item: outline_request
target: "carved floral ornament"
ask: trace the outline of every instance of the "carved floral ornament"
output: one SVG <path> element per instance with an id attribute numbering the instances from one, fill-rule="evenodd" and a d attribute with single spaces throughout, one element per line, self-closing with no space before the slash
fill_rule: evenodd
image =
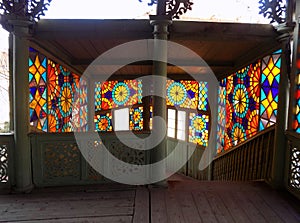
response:
<path id="1" fill-rule="evenodd" d="M 270 23 L 276 23 L 280 24 L 286 22 L 286 8 L 287 10 L 286 2 L 290 0 L 259 0 L 259 5 L 260 3 L 259 10 L 260 8 L 259 14 L 263 14 L 264 17 L 271 20 Z"/>
<path id="2" fill-rule="evenodd" d="M 192 8 L 193 2 L 190 0 L 148 0 L 151 1 L 147 4 L 150 6 L 154 5 L 155 4 L 159 4 L 159 1 L 161 1 L 163 5 L 165 10 L 163 11 L 165 12 L 164 15 L 168 15 L 174 19 L 179 19 L 180 16 L 187 12 L 187 10 L 191 10 Z M 138 0 L 141 2 L 144 0 Z"/>
<path id="3" fill-rule="evenodd" d="M 18 20 L 32 22 L 32 23 L 36 22 L 41 19 L 40 18 L 40 17 L 45 15 L 45 11 L 47 11 L 48 7 L 50 4 L 52 0 L 0 0 L 0 13 L 1 19 L 0 21 L 2 25 L 5 29 L 9 30 L 12 28 L 11 27 L 8 21 L 11 20 Z"/>

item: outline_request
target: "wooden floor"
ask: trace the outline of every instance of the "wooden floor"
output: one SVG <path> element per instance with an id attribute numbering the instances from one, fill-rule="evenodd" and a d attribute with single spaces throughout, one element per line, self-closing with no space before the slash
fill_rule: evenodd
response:
<path id="1" fill-rule="evenodd" d="M 250 222 L 284 222 L 291 223 L 300 221 L 299 201 L 285 194 L 275 192 L 262 182 L 203 182 L 177 175 L 168 181 L 169 188 L 155 187 L 133 187 L 121 185 L 107 185 L 79 187 L 36 189 L 30 194 L 18 194 L 0 195 L 0 222 L 36 222 L 40 223 L 49 222 L 125 222 L 144 223 L 151 222 L 155 223 L 164 222 L 174 223 L 179 222 L 193 223 L 202 222 L 235 222 L 239 223 Z"/>

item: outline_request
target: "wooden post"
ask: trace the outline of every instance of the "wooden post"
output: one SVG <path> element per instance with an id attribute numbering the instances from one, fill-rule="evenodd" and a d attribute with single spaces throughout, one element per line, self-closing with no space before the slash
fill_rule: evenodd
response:
<path id="1" fill-rule="evenodd" d="M 278 38 L 282 47 L 281 62 L 282 60 L 281 67 L 281 71 L 279 87 L 278 103 L 275 134 L 274 141 L 275 139 L 274 148 L 272 162 L 271 179 L 271 185 L 275 188 L 283 188 L 284 186 L 285 156 L 287 143 L 286 141 L 285 132 L 287 127 L 287 123 L 289 88 L 289 83 L 288 79 L 289 75 L 289 66 L 291 65 L 286 63 L 290 61 L 288 59 L 290 56 L 289 48 L 290 40 L 290 33 L 293 29 L 293 27 L 284 26 L 277 31 L 284 33 Z"/>
<path id="2" fill-rule="evenodd" d="M 153 99 L 153 117 L 158 116 L 165 120 L 165 124 L 167 119 L 166 112 L 167 109 L 165 97 L 163 97 L 166 94 L 166 83 L 153 83 L 154 88 L 154 92 L 159 93 L 162 97 L 154 96 Z M 170 17 L 165 16 L 161 16 L 150 16 L 150 23 L 154 28 L 153 35 L 154 33 L 154 40 L 167 40 L 168 36 L 168 27 L 171 23 Z M 166 135 L 165 136 L 161 143 L 152 150 L 151 155 L 151 163 L 155 163 L 165 158 L 166 152 L 166 148 L 167 144 Z M 153 61 L 153 75 L 155 75 L 167 78 L 167 63 L 160 61 Z M 157 42 L 154 42 L 154 55 L 160 55 L 160 58 L 167 62 L 167 44 L 161 44 Z M 153 122 L 153 130 L 157 129 L 155 121 Z M 161 175 L 158 173 L 150 173 L 155 174 Z M 164 181 L 159 183 L 164 184 Z M 165 171 L 164 169 L 159 171 Z"/>
<path id="3" fill-rule="evenodd" d="M 293 34 L 293 44 L 292 65 L 290 77 L 290 91 L 288 117 L 288 128 L 287 126 L 288 131 L 293 131 L 295 130 L 293 124 L 293 123 L 295 119 L 295 106 L 297 102 L 295 98 L 295 93 L 297 88 L 298 80 L 298 75 L 299 69 L 297 65 L 297 60 L 299 60 L 300 34 L 300 5 L 299 1 L 295 1 L 295 17 L 296 19 L 295 24 L 295 28 Z M 284 175 L 285 186 L 288 187 L 289 185 L 289 175 L 290 171 L 291 153 L 290 148 L 287 148 L 286 151 L 285 158 L 286 162 L 285 169 L 285 177 Z"/>
<path id="4" fill-rule="evenodd" d="M 30 141 L 28 136 L 29 130 L 29 109 L 28 102 L 29 104 L 28 71 L 29 45 L 28 38 L 30 22 L 17 20 L 9 22 L 13 25 L 13 51 L 12 49 L 13 57 L 13 97 L 14 137 L 15 149 L 14 153 L 15 175 L 15 191 L 20 192 L 27 192 L 31 191 L 33 187 L 32 180 L 31 154 Z"/>

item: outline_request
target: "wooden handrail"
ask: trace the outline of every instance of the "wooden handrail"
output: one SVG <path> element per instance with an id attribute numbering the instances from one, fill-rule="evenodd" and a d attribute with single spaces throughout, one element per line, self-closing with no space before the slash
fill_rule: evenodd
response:
<path id="1" fill-rule="evenodd" d="M 220 153 L 216 155 L 217 156 L 213 159 L 215 160 L 222 157 L 223 156 L 224 156 L 228 153 L 230 153 L 248 143 L 251 141 L 255 140 L 256 138 L 260 137 L 265 134 L 271 131 L 274 131 L 275 129 L 275 125 L 274 125 L 270 127 L 265 129 L 266 130 L 261 131 L 254 136 L 242 142 L 228 150 Z"/>
<path id="2" fill-rule="evenodd" d="M 269 178 L 271 173 L 273 151 L 274 149 L 274 143 L 275 125 L 265 130 L 248 140 L 236 146 L 230 150 L 223 153 L 216 157 L 213 161 L 212 175 L 212 179 L 217 180 L 265 180 Z"/>

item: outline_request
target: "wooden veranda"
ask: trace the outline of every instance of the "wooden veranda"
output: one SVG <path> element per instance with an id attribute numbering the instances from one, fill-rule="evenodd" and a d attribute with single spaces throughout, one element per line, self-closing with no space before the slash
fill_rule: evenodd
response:
<path id="1" fill-rule="evenodd" d="M 11 114 L 12 133 L 0 136 L 0 222 L 131 222 L 136 223 L 193 222 L 300 222 L 300 42 L 299 20 L 293 21 L 292 14 L 300 15 L 300 4 L 289 0 L 286 20 L 276 27 L 269 24 L 250 24 L 174 21 L 166 14 L 150 16 L 150 20 L 42 20 L 37 22 L 42 14 L 33 14 L 35 10 L 25 11 L 36 4 L 25 5 L 30 1 L 7 1 L 0 2 L 2 26 L 10 32 L 9 43 Z M 195 80 L 197 88 L 194 92 L 197 115 L 206 115 L 201 134 L 208 136 L 205 142 L 192 141 L 193 134 L 191 103 L 180 108 L 185 118 L 180 127 L 176 103 L 168 104 L 155 95 L 144 97 L 141 92 L 151 91 L 146 85 L 159 86 L 161 92 L 165 92 L 167 85 L 154 82 L 143 84 L 136 78 L 159 76 L 171 79 L 176 82 Z M 141 186 L 130 186 L 112 183 L 116 178 L 106 177 L 134 171 L 132 169 L 118 166 L 109 159 L 111 154 L 126 163 L 142 166 L 159 162 L 172 153 L 175 147 L 179 151 L 161 172 L 180 162 L 181 157 L 186 161 L 174 175 L 164 181 L 148 181 Z M 95 72 L 85 77 L 84 72 L 98 56 L 116 47 L 137 40 L 146 40 L 143 46 L 147 55 L 159 52 L 165 58 L 133 60 L 134 56 L 127 52 L 113 55 L 105 60 L 103 66 L 95 66 Z M 105 106 L 105 100 L 112 99 L 112 87 L 105 86 L 106 80 L 116 82 L 134 81 L 137 86 L 136 101 L 126 104 L 125 100 L 117 106 Z M 159 124 L 151 121 L 157 115 L 177 132 L 174 136 L 166 135 L 158 145 L 152 147 L 140 139 L 150 137 Z M 200 82 L 196 78 L 209 74 L 211 69 L 215 82 L 203 95 L 208 98 L 207 107 L 199 109 Z M 171 50 L 153 43 L 169 40 L 192 51 L 208 63 L 199 65 L 194 57 L 180 51 L 170 55 Z M 108 128 L 99 129 L 97 116 L 106 118 L 107 123 L 126 117 L 128 124 L 126 129 L 118 129 L 107 124 Z M 141 129 L 131 129 L 129 122 L 129 112 L 138 106 L 142 109 Z M 103 145 L 110 151 L 95 162 L 105 170 L 100 172 L 93 164 L 94 153 L 84 154 L 81 145 L 87 145 L 90 151 L 100 151 Z M 101 139 L 91 137 L 86 140 L 76 137 L 76 125 L 81 125 L 83 132 L 99 135 Z M 233 100 L 233 93 L 220 94 L 221 88 L 235 90 L 245 96 Z M 228 107 L 209 103 L 210 94 L 216 99 L 223 97 Z M 228 110 L 232 104 L 247 104 L 242 109 Z M 228 117 L 233 116 L 235 110 L 236 123 L 227 125 Z M 270 81 L 267 95 L 263 89 L 264 80 Z M 202 170 L 199 164 L 203 157 L 209 162 Z M 109 77 L 105 76 L 115 66 L 121 66 Z M 168 111 L 173 109 L 175 115 L 169 123 Z M 245 125 L 237 129 L 237 135 L 233 134 L 234 124 Z M 233 85 L 220 86 L 231 77 Z M 136 168 L 147 177 L 153 173 Z M 124 108 L 128 112 L 115 114 L 115 110 Z M 130 146 L 117 137 L 119 133 L 125 141 L 131 141 Z M 294 44 L 294 55 L 290 51 L 291 38 Z M 216 109 L 222 107 L 228 116 L 223 115 Z M 242 71 L 234 83 L 232 74 L 236 74 Z M 264 78 L 261 74 L 268 68 L 270 72 Z M 230 134 L 219 131 L 224 125 Z M 177 138 L 179 130 L 183 132 L 184 138 Z M 80 88 L 79 79 L 83 79 L 86 83 Z M 220 140 L 221 149 L 217 148 L 217 135 Z M 77 91 L 83 95 L 80 99 L 75 97 Z M 100 81 L 95 77 L 104 77 L 108 79 Z M 167 1 L 158 0 L 159 5 Z M 253 66 L 253 73 L 247 72 Z M 244 74 L 248 79 L 242 81 Z M 42 13 L 49 4 L 45 4 Z"/>

